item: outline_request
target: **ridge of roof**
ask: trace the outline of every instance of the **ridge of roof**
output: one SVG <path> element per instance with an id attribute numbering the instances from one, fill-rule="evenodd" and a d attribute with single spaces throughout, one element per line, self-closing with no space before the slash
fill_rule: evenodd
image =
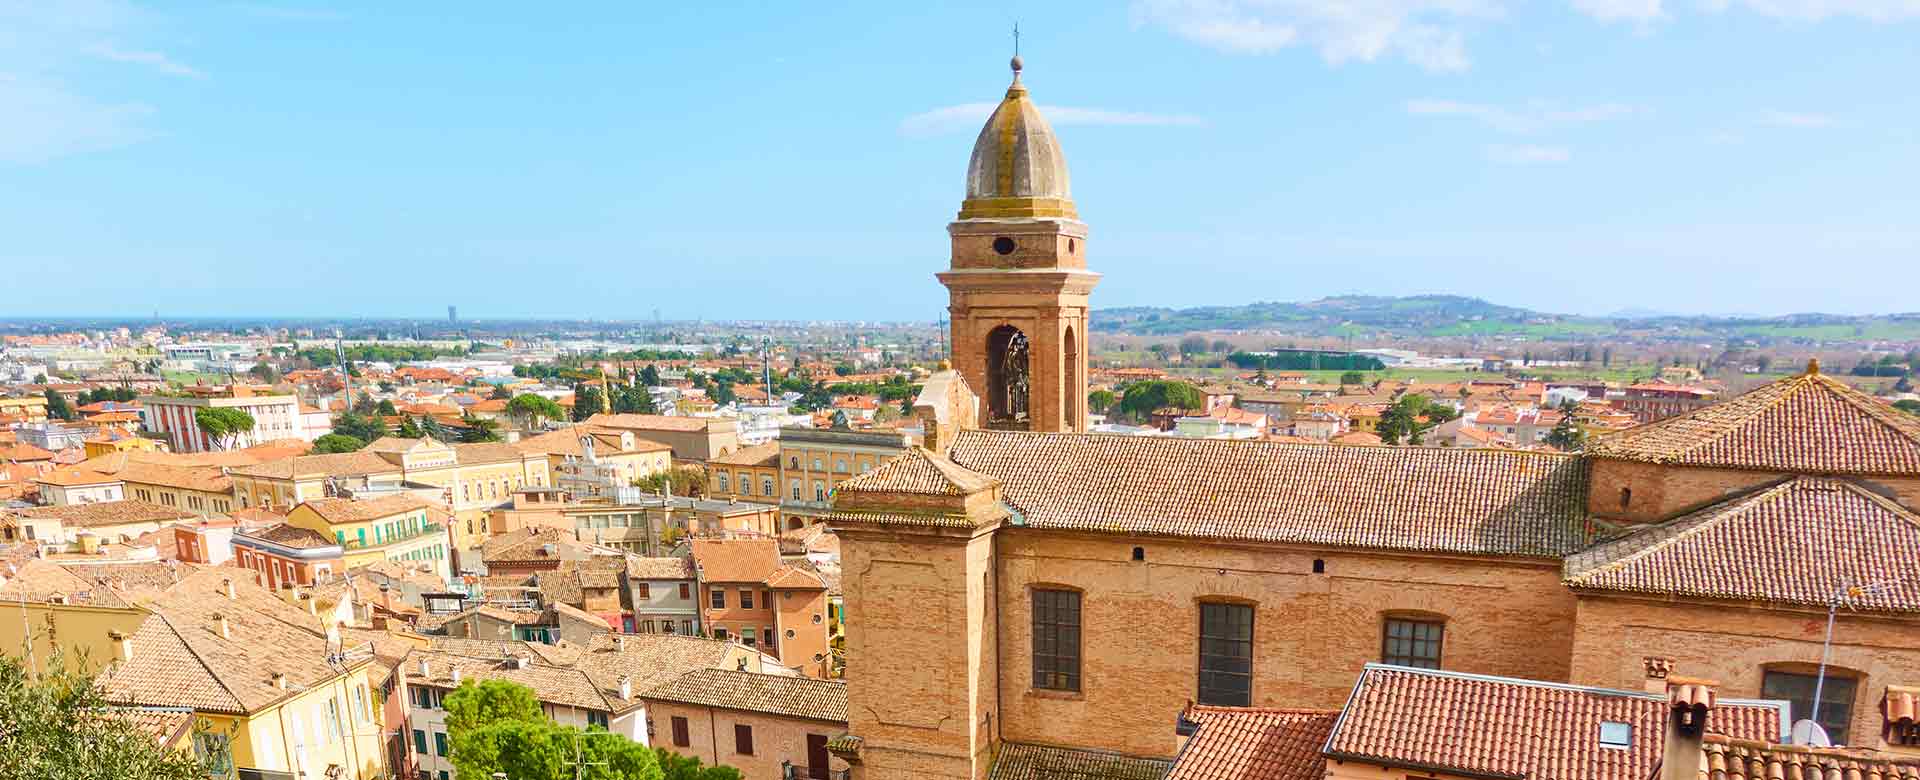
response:
<path id="1" fill-rule="evenodd" d="M 907 449 L 880 467 L 849 479 L 836 486 L 836 491 L 957 496 L 966 495 L 990 488 L 999 483 L 997 479 L 967 468 L 946 457 L 920 446 Z"/>

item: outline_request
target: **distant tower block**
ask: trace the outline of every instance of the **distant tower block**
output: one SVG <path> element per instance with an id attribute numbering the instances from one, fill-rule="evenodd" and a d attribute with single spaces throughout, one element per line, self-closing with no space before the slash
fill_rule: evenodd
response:
<path id="1" fill-rule="evenodd" d="M 451 324 L 457 323 L 457 310 L 456 306 L 450 305 L 447 308 L 447 312 L 448 322 Z"/>
<path id="2" fill-rule="evenodd" d="M 956 221 L 950 223 L 951 269 L 936 276 L 949 290 L 953 365 L 983 397 L 982 417 L 987 428 L 1049 432 L 1086 431 L 1088 296 L 1101 276 L 1085 268 L 1087 226 L 1079 221 L 1070 193 L 1068 172 L 1059 144 L 1020 80 L 1021 58 L 1013 57 L 1013 83 L 976 140 L 968 168 L 966 195 Z"/>

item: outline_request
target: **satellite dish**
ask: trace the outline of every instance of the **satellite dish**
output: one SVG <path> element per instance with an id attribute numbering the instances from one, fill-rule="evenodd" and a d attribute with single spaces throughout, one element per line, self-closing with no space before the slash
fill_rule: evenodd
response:
<path id="1" fill-rule="evenodd" d="M 1810 719 L 1800 719 L 1793 724 L 1790 734 L 1790 744 L 1813 747 L 1829 747 L 1833 745 L 1823 726 Z"/>

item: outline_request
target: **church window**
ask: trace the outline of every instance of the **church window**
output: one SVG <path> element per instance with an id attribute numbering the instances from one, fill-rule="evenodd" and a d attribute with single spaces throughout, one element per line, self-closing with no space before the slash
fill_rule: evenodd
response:
<path id="1" fill-rule="evenodd" d="M 1245 604 L 1201 603 L 1200 623 L 1198 699 L 1200 704 L 1231 706 L 1251 706 L 1251 663 L 1253 607 Z"/>
<path id="2" fill-rule="evenodd" d="M 1038 689 L 1080 691 L 1080 617 L 1081 595 L 1078 591 L 1037 589 L 1032 592 L 1033 622 L 1033 686 Z"/>
<path id="3" fill-rule="evenodd" d="M 1385 621 L 1383 630 L 1382 661 L 1388 664 L 1421 668 L 1436 669 L 1440 668 L 1444 631 L 1444 624 L 1437 621 L 1390 618 Z"/>
<path id="4" fill-rule="evenodd" d="M 992 243 L 992 247 L 995 252 L 1001 255 L 1009 255 L 1013 253 L 1017 247 L 1016 242 L 1008 236 L 996 237 Z"/>

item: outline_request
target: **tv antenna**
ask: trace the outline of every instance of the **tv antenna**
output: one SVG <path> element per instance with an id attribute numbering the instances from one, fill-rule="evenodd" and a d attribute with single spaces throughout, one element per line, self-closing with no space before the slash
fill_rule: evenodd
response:
<path id="1" fill-rule="evenodd" d="M 1831 745 L 1823 727 L 1817 723 L 1818 711 L 1822 701 L 1825 680 L 1829 664 L 1838 608 L 1844 604 L 1852 608 L 1852 600 L 1886 593 L 1905 583 L 1907 576 L 1883 579 L 1869 584 L 1843 587 L 1829 598 L 1829 607 L 1821 658 L 1816 678 L 1816 686 L 1810 707 L 1809 718 L 1804 718 L 1794 724 L 1792 735 L 1795 744 Z"/>

